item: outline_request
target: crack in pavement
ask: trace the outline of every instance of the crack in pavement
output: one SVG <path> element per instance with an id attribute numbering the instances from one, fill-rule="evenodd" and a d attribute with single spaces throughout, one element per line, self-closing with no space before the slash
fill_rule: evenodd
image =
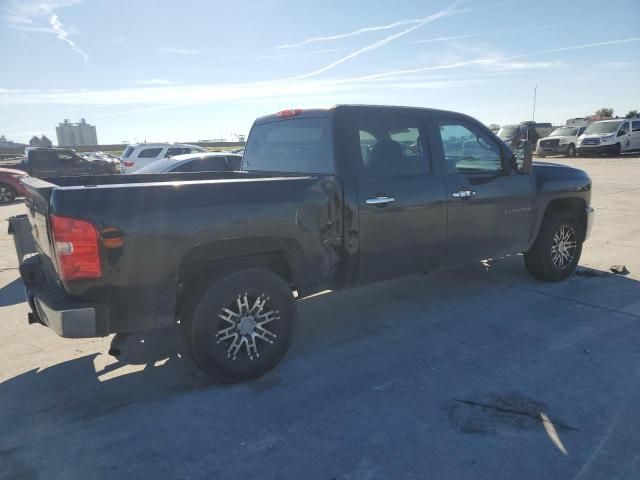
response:
<path id="1" fill-rule="evenodd" d="M 464 404 L 468 406 L 484 408 L 504 413 L 518 415 L 528 417 L 541 423 L 548 423 L 560 429 L 572 431 L 580 431 L 580 429 L 571 426 L 560 422 L 554 422 L 541 418 L 539 413 L 537 414 L 525 411 L 502 407 L 495 405 L 469 400 L 453 399 L 455 402 Z"/>

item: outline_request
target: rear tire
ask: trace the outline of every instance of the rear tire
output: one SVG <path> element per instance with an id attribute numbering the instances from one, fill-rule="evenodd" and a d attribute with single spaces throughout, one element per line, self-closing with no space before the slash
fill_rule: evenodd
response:
<path id="1" fill-rule="evenodd" d="M 542 281 L 553 282 L 564 280 L 574 272 L 580 258 L 584 236 L 583 228 L 575 216 L 568 212 L 553 212 L 545 216 L 536 239 L 530 250 L 523 255 L 526 268 L 532 276 Z"/>
<path id="2" fill-rule="evenodd" d="M 265 270 L 249 269 L 233 273 L 214 282 L 205 290 L 193 306 L 186 325 L 190 350 L 197 365 L 213 379 L 225 383 L 234 383 L 258 378 L 276 366 L 287 352 L 291 343 L 297 316 L 297 309 L 291 289 L 278 275 Z"/>
<path id="3" fill-rule="evenodd" d="M 0 183 L 0 203 L 9 203 L 14 201 L 17 195 L 15 189 L 11 186 L 7 184 Z"/>

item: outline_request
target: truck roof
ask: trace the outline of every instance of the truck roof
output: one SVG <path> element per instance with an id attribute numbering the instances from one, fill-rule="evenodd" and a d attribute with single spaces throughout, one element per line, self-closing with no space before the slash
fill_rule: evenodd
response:
<path id="1" fill-rule="evenodd" d="M 331 107 L 325 108 L 319 108 L 301 109 L 299 108 L 283 110 L 278 112 L 260 117 L 255 120 L 254 124 L 259 124 L 289 118 L 317 118 L 326 117 L 334 110 L 343 108 L 354 109 L 366 108 L 369 109 L 375 108 L 386 109 L 409 110 L 420 110 L 443 113 L 454 113 L 459 116 L 460 115 L 467 116 L 457 112 L 452 112 L 444 110 L 421 107 L 390 105 L 347 104 L 338 104 Z"/>

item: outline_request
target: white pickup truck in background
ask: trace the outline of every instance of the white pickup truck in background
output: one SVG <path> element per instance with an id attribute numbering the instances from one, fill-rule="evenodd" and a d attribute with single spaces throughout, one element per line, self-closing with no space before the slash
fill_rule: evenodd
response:
<path id="1" fill-rule="evenodd" d="M 546 137 L 540 139 L 537 144 L 536 152 L 538 156 L 543 157 L 547 155 L 564 155 L 572 157 L 576 155 L 579 136 L 583 134 L 587 127 L 585 126 L 563 126 L 555 129 Z"/>

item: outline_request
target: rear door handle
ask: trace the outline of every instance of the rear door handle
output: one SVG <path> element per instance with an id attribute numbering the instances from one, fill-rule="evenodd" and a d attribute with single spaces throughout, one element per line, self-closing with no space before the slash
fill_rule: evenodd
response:
<path id="1" fill-rule="evenodd" d="M 395 198 L 387 196 L 375 196 L 377 197 L 370 198 L 366 200 L 366 204 L 369 205 L 384 206 L 392 203 L 395 202 Z"/>
<path id="2" fill-rule="evenodd" d="M 452 195 L 453 198 L 466 199 L 476 196 L 476 192 L 471 190 L 461 190 L 457 192 L 453 192 Z"/>

